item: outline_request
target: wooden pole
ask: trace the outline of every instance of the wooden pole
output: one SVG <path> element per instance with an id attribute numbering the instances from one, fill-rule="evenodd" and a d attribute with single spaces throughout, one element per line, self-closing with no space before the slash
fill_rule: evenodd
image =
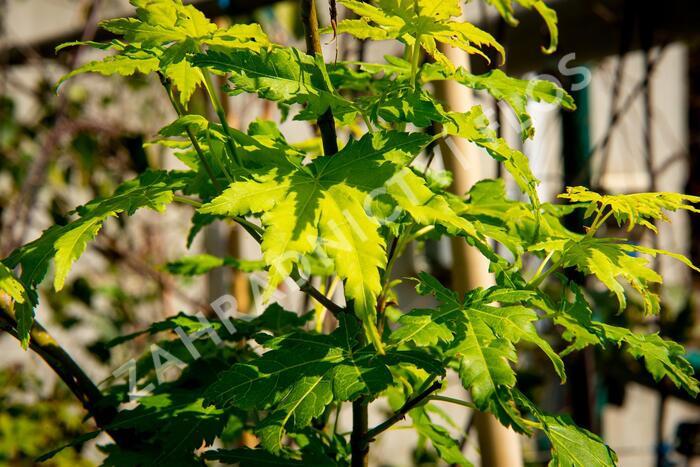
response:
<path id="1" fill-rule="evenodd" d="M 475 416 L 475 426 L 477 430 L 482 460 L 481 464 L 485 467 L 517 467 L 523 465 L 522 452 L 519 438 L 516 433 L 500 424 L 493 415 L 477 412 Z M 446 141 L 441 142 L 440 147 L 445 166 L 454 176 L 451 189 L 455 194 L 464 195 L 472 185 L 483 178 L 482 163 L 484 156 L 475 145 L 462 138 L 452 138 Z M 488 270 L 489 262 L 476 248 L 468 246 L 463 238 L 452 238 L 453 267 L 452 272 L 453 282 L 452 287 L 459 293 L 478 287 L 488 287 L 494 284 L 494 277 Z M 467 111 L 473 106 L 473 91 L 454 81 L 436 81 L 436 93 L 447 109 L 455 111 Z M 455 65 L 469 69 L 469 56 L 457 48 L 443 47 L 441 49 Z"/>

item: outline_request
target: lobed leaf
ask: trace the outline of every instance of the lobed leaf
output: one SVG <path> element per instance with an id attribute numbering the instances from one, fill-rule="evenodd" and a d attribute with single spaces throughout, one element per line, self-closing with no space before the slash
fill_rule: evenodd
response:
<path id="1" fill-rule="evenodd" d="M 303 104 L 307 106 L 296 118 L 305 120 L 317 118 L 329 108 L 333 110 L 334 116 L 343 121 L 353 120 L 357 110 L 352 102 L 344 98 L 334 91 L 322 62 L 294 48 L 275 47 L 269 50 L 262 50 L 258 53 L 248 50 L 234 50 L 224 52 L 213 50 L 195 56 L 192 61 L 195 66 L 213 69 L 220 72 L 230 73 L 230 81 L 234 86 L 230 92 L 234 93 L 247 92 L 256 94 L 262 98 L 286 104 Z"/>
<path id="2" fill-rule="evenodd" d="M 83 253 L 89 241 L 93 239 L 106 219 L 122 212 L 131 215 L 139 208 L 148 208 L 160 211 L 172 200 L 174 190 L 185 187 L 186 177 L 176 172 L 150 171 L 133 180 L 124 183 L 117 189 L 112 197 L 93 200 L 89 203 L 76 209 L 80 217 L 76 220 L 64 226 L 55 225 L 46 230 L 39 238 L 12 252 L 3 262 L 7 267 L 14 268 L 21 265 L 20 279 L 30 294 L 43 279 L 47 271 L 51 259 L 55 258 L 54 288 L 57 292 L 62 289 L 71 266 Z M 21 313 L 25 324 L 23 329 L 28 333 L 33 313 L 31 304 L 25 303 Z"/>
<path id="3" fill-rule="evenodd" d="M 590 217 L 596 212 L 603 212 L 608 208 L 619 224 L 628 223 L 628 232 L 636 226 L 641 225 L 657 233 L 657 228 L 652 221 L 657 220 L 669 221 L 663 211 L 672 211 L 685 210 L 696 213 L 700 211 L 692 205 L 700 202 L 700 197 L 686 194 L 664 192 L 656 193 L 645 193 L 614 195 L 603 195 L 593 192 L 586 187 L 568 187 L 566 193 L 561 194 L 557 197 L 566 199 L 574 203 L 582 203 L 587 206 L 586 217 Z"/>
<path id="4" fill-rule="evenodd" d="M 416 40 L 423 50 L 437 61 L 450 69 L 455 68 L 450 61 L 437 47 L 438 41 L 461 49 L 471 54 L 476 54 L 490 60 L 484 50 L 488 47 L 495 48 L 503 58 L 505 54 L 503 47 L 489 34 L 469 23 L 451 20 L 462 15 L 460 2 L 453 0 L 446 2 L 437 2 L 419 1 L 415 3 L 404 0 L 378 0 L 375 5 L 357 0 L 339 0 L 339 2 L 359 16 L 359 19 L 341 20 L 336 27 L 337 33 L 347 33 L 361 39 L 383 40 L 396 38 L 412 48 Z M 324 32 L 330 32 L 327 28 Z"/>
<path id="5" fill-rule="evenodd" d="M 560 106 L 568 110 L 575 110 L 576 108 L 573 98 L 564 90 L 554 83 L 544 80 L 523 80 L 511 77 L 499 69 L 495 69 L 481 75 L 475 75 L 460 67 L 453 72 L 440 63 L 425 64 L 421 72 L 421 79 L 425 82 L 440 80 L 454 80 L 465 86 L 477 90 L 485 90 L 496 99 L 505 101 L 514 111 L 521 124 L 522 139 L 533 138 L 535 131 L 532 120 L 527 110 L 527 105 L 530 100 L 538 102 L 542 102 Z"/>
<path id="6" fill-rule="evenodd" d="M 332 260 L 338 275 L 345 280 L 345 292 L 353 302 L 354 310 L 363 323 L 369 339 L 380 350 L 382 346 L 376 327 L 376 300 L 381 289 L 380 274 L 386 263 L 385 243 L 379 231 L 381 221 L 366 210 L 375 193 L 389 192 L 399 207 L 406 209 L 416 222 L 432 224 L 441 216 L 440 212 L 426 216 L 431 207 L 423 205 L 429 200 L 434 208 L 441 198 L 425 187 L 425 181 L 401 169 L 428 143 L 429 136 L 417 133 L 382 132 L 368 134 L 358 141 L 350 143 L 335 156 L 318 158 L 305 167 L 287 166 L 252 174 L 250 179 L 232 183 L 222 194 L 200 209 L 200 213 L 234 216 L 260 214 L 265 231 L 262 237 L 263 258 L 269 267 L 269 292 L 296 268 L 315 255 Z M 456 227 L 469 225 L 457 216 L 442 202 L 443 217 L 451 215 Z"/>
<path id="7" fill-rule="evenodd" d="M 369 347 L 359 347 L 357 340 L 357 327 L 349 318 L 341 317 L 340 327 L 330 335 L 319 335 L 297 332 L 266 341 L 265 345 L 271 349 L 260 357 L 245 364 L 236 364 L 229 370 L 222 373 L 218 381 L 206 390 L 205 397 L 207 401 L 223 408 L 233 405 L 244 409 L 270 409 L 269 415 L 257 426 L 263 447 L 273 453 L 280 453 L 282 437 L 289 427 L 301 429 L 309 425 L 312 419 L 321 415 L 327 405 L 333 400 L 354 400 L 363 395 L 374 397 L 391 383 L 393 379 L 388 367 L 386 357 L 377 354 Z"/>

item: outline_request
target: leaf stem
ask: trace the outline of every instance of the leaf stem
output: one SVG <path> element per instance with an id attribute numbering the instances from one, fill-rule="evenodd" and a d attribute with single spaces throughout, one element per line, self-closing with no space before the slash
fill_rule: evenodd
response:
<path id="1" fill-rule="evenodd" d="M 445 402 L 461 406 L 475 410 L 479 410 L 473 403 L 454 398 L 443 396 L 435 395 L 431 395 L 426 399 L 431 400 Z"/>
<path id="2" fill-rule="evenodd" d="M 198 157 L 200 162 L 207 173 L 217 191 L 221 192 L 222 188 L 218 181 L 201 148 L 193 132 L 188 126 L 186 129 L 187 134 Z M 186 111 L 184 109 L 173 95 L 171 86 L 165 77 L 161 74 L 159 74 L 161 82 L 164 87 L 172 105 L 179 117 L 186 115 Z"/>
<path id="3" fill-rule="evenodd" d="M 529 289 L 534 289 L 540 286 L 545 279 L 555 271 L 557 270 L 562 263 L 565 255 L 566 250 L 562 252 L 561 257 L 558 261 L 554 262 L 550 268 L 546 270 L 543 274 L 534 277 L 528 282 L 527 287 Z"/>
<path id="4" fill-rule="evenodd" d="M 537 281 L 540 276 L 542 273 L 546 265 L 552 257 L 555 252 L 554 250 L 551 250 L 543 260 L 539 266 L 537 270 L 533 276 L 530 281 L 531 283 Z"/>
<path id="5" fill-rule="evenodd" d="M 217 91 L 214 86 L 209 71 L 205 69 L 201 69 L 204 79 L 205 87 L 206 89 L 215 111 L 226 135 L 226 145 L 236 166 L 242 168 L 244 167 L 236 149 L 232 135 L 226 116 L 225 112 Z"/>
<path id="6" fill-rule="evenodd" d="M 411 71 L 411 81 L 412 89 L 416 91 L 417 83 L 418 67 L 420 59 L 420 53 L 421 49 L 420 44 L 420 34 L 415 37 L 414 44 L 412 48 Z"/>
<path id="7" fill-rule="evenodd" d="M 184 196 L 174 195 L 173 197 L 173 201 L 183 204 L 185 204 L 198 208 L 202 206 L 201 202 Z"/>
<path id="8" fill-rule="evenodd" d="M 603 216 L 604 211 L 606 206 L 602 205 L 598 213 L 591 226 L 586 233 L 586 237 L 592 237 L 603 224 L 613 213 L 612 208 Z"/>
<path id="9" fill-rule="evenodd" d="M 319 306 L 315 312 L 315 321 L 316 319 L 315 328 L 316 332 L 321 333 L 323 329 L 323 323 L 325 315 L 327 308 L 319 302 Z M 336 275 L 333 279 L 330 285 L 327 290 L 318 290 L 330 301 L 340 281 L 340 277 Z"/>
<path id="10" fill-rule="evenodd" d="M 417 83 L 418 67 L 420 59 L 420 53 L 421 49 L 420 44 L 421 35 L 420 33 L 415 36 L 415 41 L 412 48 L 411 69 L 411 79 L 412 89 L 416 91 Z M 417 17 L 420 17 L 420 6 L 418 0 L 413 1 L 414 12 Z"/>

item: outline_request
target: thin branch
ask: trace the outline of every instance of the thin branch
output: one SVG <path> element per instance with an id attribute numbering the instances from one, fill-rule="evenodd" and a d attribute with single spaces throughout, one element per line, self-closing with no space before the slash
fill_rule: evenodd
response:
<path id="1" fill-rule="evenodd" d="M 368 444 L 379 435 L 390 428 L 395 424 L 404 419 L 407 413 L 414 408 L 426 401 L 429 400 L 432 393 L 442 388 L 442 381 L 435 381 L 426 389 L 415 397 L 406 401 L 403 406 L 384 422 L 367 432 L 363 443 Z"/>
<path id="2" fill-rule="evenodd" d="M 315 0 L 301 0 L 301 16 L 305 31 L 305 37 L 307 49 L 307 53 L 312 56 L 318 55 L 322 57 L 322 51 L 318 26 L 318 21 Z M 320 131 L 325 155 L 329 156 L 338 153 L 337 136 L 333 114 L 330 107 L 318 118 L 317 123 Z"/>
<path id="3" fill-rule="evenodd" d="M 337 318 L 342 314 L 346 312 L 346 309 L 341 307 L 335 303 L 314 287 L 307 281 L 300 285 L 300 290 L 306 293 L 317 301 L 327 309 Z M 300 277 L 297 272 L 297 274 L 292 274 L 292 278 L 296 280 Z"/>
<path id="4" fill-rule="evenodd" d="M 129 431 L 113 429 L 110 425 L 117 413 L 116 407 L 101 403 L 105 397 L 92 380 L 43 326 L 38 321 L 34 320 L 30 333 L 29 347 L 46 362 L 68 387 L 94 419 L 98 427 L 108 433 L 120 446 L 126 446 L 133 443 L 133 435 Z M 16 318 L 12 310 L 0 305 L 0 329 L 20 340 L 17 330 Z"/>

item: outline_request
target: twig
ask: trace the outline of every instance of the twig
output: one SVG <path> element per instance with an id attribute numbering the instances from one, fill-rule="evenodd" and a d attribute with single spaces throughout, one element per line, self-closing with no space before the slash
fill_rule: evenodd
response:
<path id="1" fill-rule="evenodd" d="M 29 347 L 43 359 L 68 387 L 94 419 L 98 427 L 106 432 L 121 446 L 126 446 L 133 443 L 133 435 L 128 431 L 111 428 L 110 424 L 115 418 L 117 411 L 115 407 L 101 403 L 104 397 L 92 380 L 53 337 L 38 321 L 34 320 L 30 333 Z M 20 341 L 17 329 L 17 323 L 13 310 L 0 305 L 0 328 Z"/>
<path id="2" fill-rule="evenodd" d="M 318 55 L 322 56 L 322 51 L 318 26 L 318 22 L 316 8 L 314 0 L 301 0 L 301 16 L 305 31 L 305 37 L 307 49 L 307 53 L 312 56 Z M 318 118 L 317 122 L 321 135 L 324 151 L 324 155 L 329 156 L 338 153 L 337 136 L 333 114 L 330 107 Z"/>
<path id="3" fill-rule="evenodd" d="M 341 307 L 335 303 L 314 287 L 308 281 L 299 286 L 301 290 L 309 295 L 317 301 L 327 309 L 337 318 L 342 314 L 346 312 L 346 309 Z M 296 280 L 300 277 L 298 274 L 292 274 L 292 278 Z M 293 277 L 296 275 L 298 277 Z"/>
<path id="4" fill-rule="evenodd" d="M 414 408 L 430 398 L 431 394 L 442 387 L 442 381 L 435 381 L 426 389 L 415 397 L 406 401 L 403 406 L 384 422 L 367 432 L 364 438 L 364 445 L 368 444 L 379 435 L 390 428 L 395 424 L 404 419 L 407 413 Z"/>

